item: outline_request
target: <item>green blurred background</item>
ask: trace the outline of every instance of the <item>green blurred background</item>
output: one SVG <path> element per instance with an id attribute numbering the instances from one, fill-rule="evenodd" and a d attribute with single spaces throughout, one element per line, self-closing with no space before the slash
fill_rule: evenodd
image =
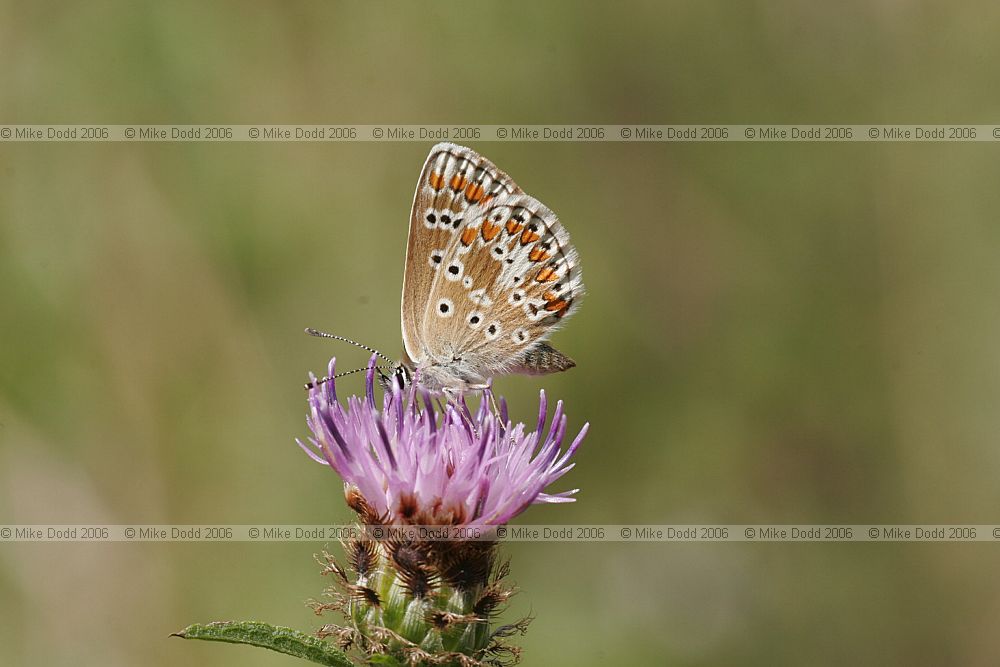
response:
<path id="1" fill-rule="evenodd" d="M 1000 230 L 1000 148 L 991 144 L 483 143 L 474 145 L 561 216 L 580 251 L 590 296 L 555 341 L 580 367 L 554 378 L 503 378 L 496 386 L 528 417 L 541 386 L 567 401 L 572 427 L 594 424 L 574 470 L 558 488 L 582 487 L 576 505 L 530 508 L 521 523 L 997 523 Z M 331 329 L 395 353 L 399 349 L 398 302 L 409 205 L 428 143 L 1 144 L 0 158 L 0 523 L 322 523 L 349 519 L 337 476 L 308 460 L 292 442 L 306 432 L 302 380 L 335 353 L 348 365 L 364 363 L 365 354 L 302 335 L 304 325 Z M 996 5 L 882 2 L 802 3 L 471 4 L 409 3 L 0 3 L 0 123 L 997 123 Z M 506 618 L 529 612 L 537 617 L 524 641 L 526 665 L 668 664 L 681 665 L 997 664 L 1000 586 L 993 574 L 1000 546 L 991 544 L 521 544 L 508 548 L 521 593 Z M 168 640 L 167 634 L 195 621 L 254 617 L 309 630 L 322 623 L 302 603 L 324 587 L 310 544 L 115 544 L 0 544 L 0 662 L 6 665 L 292 665 L 293 659 L 259 650 Z"/>

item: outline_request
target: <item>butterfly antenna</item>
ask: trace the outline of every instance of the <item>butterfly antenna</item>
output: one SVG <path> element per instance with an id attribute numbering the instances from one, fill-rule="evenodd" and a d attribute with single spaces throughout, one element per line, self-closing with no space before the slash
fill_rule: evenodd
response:
<path id="1" fill-rule="evenodd" d="M 363 371 L 367 371 L 369 366 L 336 374 L 332 377 L 328 376 L 314 382 L 309 382 L 304 385 L 306 389 L 312 389 L 332 380 Z M 382 377 L 387 377 L 383 371 L 388 369 L 381 366 L 376 366 L 375 369 L 379 372 Z"/>
<path id="2" fill-rule="evenodd" d="M 368 351 L 374 354 L 391 365 L 394 364 L 394 361 L 379 351 L 373 348 L 357 342 L 345 337 L 324 332 L 311 328 L 306 328 L 305 332 L 311 336 L 328 338 L 343 341 Z"/>

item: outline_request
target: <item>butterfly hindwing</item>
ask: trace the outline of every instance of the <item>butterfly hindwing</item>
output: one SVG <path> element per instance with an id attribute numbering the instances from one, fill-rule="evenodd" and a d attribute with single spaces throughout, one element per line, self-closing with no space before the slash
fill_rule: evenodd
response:
<path id="1" fill-rule="evenodd" d="M 426 359 L 427 342 L 424 336 L 423 319 L 429 303 L 431 290 L 446 251 L 460 235 L 470 209 L 480 209 L 498 197 L 519 193 L 520 189 L 511 179 L 488 160 L 467 148 L 447 143 L 440 143 L 433 147 L 425 162 L 417 185 L 411 212 L 401 304 L 401 322 L 404 346 L 409 359 L 418 363 Z"/>
<path id="2" fill-rule="evenodd" d="M 582 296 L 583 286 L 576 251 L 554 213 L 537 200 L 523 192 L 501 193 L 468 209 L 436 268 L 423 317 L 422 337 L 432 358 L 459 359 L 486 376 L 512 372 L 536 374 L 564 370 L 574 363 L 544 342 L 574 309 L 574 303 Z"/>

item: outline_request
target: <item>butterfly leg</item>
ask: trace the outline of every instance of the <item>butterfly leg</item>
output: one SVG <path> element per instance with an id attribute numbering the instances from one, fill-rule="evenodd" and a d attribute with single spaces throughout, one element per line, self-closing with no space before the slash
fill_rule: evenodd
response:
<path id="1" fill-rule="evenodd" d="M 494 395 L 489 384 L 478 384 L 476 385 L 470 385 L 466 388 L 473 391 L 481 391 L 487 396 L 490 402 L 492 412 L 501 431 L 505 430 L 506 426 L 502 420 L 501 416 L 501 412 L 497 403 Z"/>
<path id="2" fill-rule="evenodd" d="M 458 412 L 470 427 L 477 439 L 480 435 L 475 423 L 471 417 L 469 409 L 467 405 L 464 401 L 462 392 L 449 387 L 442 388 L 442 393 L 446 396 L 448 403 L 452 404 Z"/>

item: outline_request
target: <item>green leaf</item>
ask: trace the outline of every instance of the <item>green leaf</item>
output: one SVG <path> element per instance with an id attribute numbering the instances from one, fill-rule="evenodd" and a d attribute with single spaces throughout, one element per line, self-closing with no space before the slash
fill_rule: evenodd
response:
<path id="1" fill-rule="evenodd" d="M 345 653 L 316 638 L 289 628 L 273 626 L 265 623 L 248 621 L 242 622 L 224 621 L 210 623 L 206 625 L 194 624 L 177 633 L 170 635 L 188 639 L 196 639 L 248 645 L 266 648 L 278 652 L 297 657 L 330 667 L 353 667 L 352 663 Z"/>

